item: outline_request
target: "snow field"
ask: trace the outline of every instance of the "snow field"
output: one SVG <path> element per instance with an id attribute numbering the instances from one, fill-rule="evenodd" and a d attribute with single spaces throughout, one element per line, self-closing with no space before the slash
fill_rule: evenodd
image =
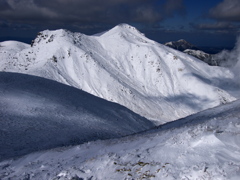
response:
<path id="1" fill-rule="evenodd" d="M 78 146 L 63 148 L 59 148 L 43 152 L 34 153 L 15 160 L 4 161 L 0 163 L 1 168 L 0 175 L 2 179 L 14 178 L 15 177 L 22 178 L 27 177 L 35 179 L 71 179 L 76 178 L 89 179 L 222 179 L 238 179 L 240 175 L 239 165 L 240 166 L 239 156 L 240 144 L 239 138 L 240 132 L 239 110 L 240 100 L 231 104 L 225 105 L 196 114 L 191 116 L 159 127 L 151 131 L 119 139 L 91 142 Z"/>

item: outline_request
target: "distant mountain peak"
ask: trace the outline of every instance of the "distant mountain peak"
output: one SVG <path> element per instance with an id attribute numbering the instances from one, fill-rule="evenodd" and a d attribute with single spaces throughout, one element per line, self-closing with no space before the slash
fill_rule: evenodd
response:
<path id="1" fill-rule="evenodd" d="M 173 41 L 165 43 L 165 45 L 174 49 L 181 51 L 183 51 L 187 49 L 199 50 L 199 48 L 198 48 L 194 45 L 190 43 L 183 39 L 181 39 L 177 41 Z"/>
<path id="2" fill-rule="evenodd" d="M 176 42 L 179 42 L 188 43 L 186 40 L 182 39 L 181 39 Z M 189 42 L 189 44 L 190 44 L 190 43 Z"/>

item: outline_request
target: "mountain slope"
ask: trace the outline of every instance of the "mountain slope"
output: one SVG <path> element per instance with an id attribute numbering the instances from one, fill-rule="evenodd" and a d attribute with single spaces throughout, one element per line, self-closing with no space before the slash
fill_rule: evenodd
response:
<path id="1" fill-rule="evenodd" d="M 62 146 L 77 144 L 94 140 L 120 137 L 131 134 L 151 128 L 154 125 L 146 119 L 119 105 L 99 98 L 77 89 L 49 80 L 38 77 L 14 73 L 8 73 L 0 72 L 0 148 L 0 160 L 25 154 L 35 151 Z"/>
<path id="2" fill-rule="evenodd" d="M 228 102 L 236 99 L 235 94 L 229 91 L 234 83 L 231 81 L 233 74 L 228 68 L 210 67 L 197 59 L 150 40 L 133 27 L 125 24 L 122 24 L 104 33 L 90 37 L 80 33 L 72 33 L 66 30 L 46 31 L 41 32 L 33 42 L 31 47 L 18 52 L 9 58 L 0 60 L 6 62 L 0 69 L 11 72 L 18 72 L 35 75 L 58 81 L 78 88 L 97 96 L 120 104 L 145 117 L 156 121 L 156 124 L 160 124 L 180 118 L 196 112 Z"/>
<path id="3" fill-rule="evenodd" d="M 4 180 L 9 178 L 28 179 L 121 179 L 210 179 L 233 180 L 240 178 L 240 170 L 239 172 L 240 160 L 240 101 L 238 101 L 199 113 L 180 120 L 169 123 L 158 128 L 145 133 L 118 139 L 87 143 L 82 145 L 63 149 L 58 149 L 35 153 L 15 160 L 4 161 L 0 163 L 0 178 Z"/>

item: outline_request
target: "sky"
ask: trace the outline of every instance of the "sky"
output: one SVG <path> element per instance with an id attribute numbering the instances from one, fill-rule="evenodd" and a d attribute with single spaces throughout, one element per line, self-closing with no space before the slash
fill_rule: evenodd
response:
<path id="1" fill-rule="evenodd" d="M 208 0 L 204 1 L 194 0 L 0 0 L 0 41 L 9 40 L 16 40 L 30 43 L 36 36 L 37 32 L 47 29 L 53 30 L 58 29 L 67 29 L 74 32 L 80 32 L 89 35 L 105 31 L 121 23 L 127 23 L 137 28 L 149 38 L 162 43 L 184 39 L 197 46 L 222 47 L 233 47 L 237 37 L 240 33 L 240 0 Z"/>

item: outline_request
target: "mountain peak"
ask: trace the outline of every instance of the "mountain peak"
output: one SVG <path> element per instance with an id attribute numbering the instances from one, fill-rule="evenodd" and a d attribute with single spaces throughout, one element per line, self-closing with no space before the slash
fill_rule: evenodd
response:
<path id="1" fill-rule="evenodd" d="M 190 43 L 183 39 L 181 39 L 176 42 L 186 43 L 190 44 Z"/>
<path id="2" fill-rule="evenodd" d="M 120 29 L 132 30 L 136 31 L 137 29 L 134 27 L 130 25 L 125 23 L 121 23 L 121 24 L 116 25 L 113 29 L 117 28 Z"/>
<path id="3" fill-rule="evenodd" d="M 34 46 L 38 44 L 43 42 L 45 43 L 49 43 L 54 41 L 55 37 L 63 37 L 68 36 L 73 34 L 72 32 L 65 29 L 58 29 L 56 30 L 47 30 L 41 31 L 37 34 L 36 38 L 32 41 L 31 46 Z"/>
<path id="4" fill-rule="evenodd" d="M 136 28 L 128 24 L 124 23 L 121 23 L 115 26 L 116 27 L 129 28 L 134 28 L 134 29 Z"/>
<path id="5" fill-rule="evenodd" d="M 139 36 L 144 36 L 144 37 L 146 36 L 142 33 L 136 28 L 130 25 L 125 23 L 123 23 L 116 25 L 116 26 L 102 34 L 103 36 L 104 34 L 104 36 L 118 33 L 119 34 L 133 34 L 138 36 L 141 35 Z"/>
<path id="6" fill-rule="evenodd" d="M 196 50 L 200 49 L 198 48 L 194 45 L 190 43 L 183 39 L 181 39 L 177 41 L 173 41 L 165 43 L 165 45 L 172 48 L 180 51 L 185 51 L 183 50 L 190 49 Z"/>

